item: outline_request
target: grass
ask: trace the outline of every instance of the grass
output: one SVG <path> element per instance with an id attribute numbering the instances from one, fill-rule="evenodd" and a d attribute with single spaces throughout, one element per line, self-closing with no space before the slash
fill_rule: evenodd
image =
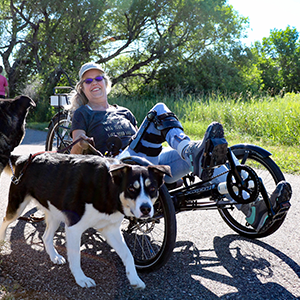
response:
<path id="1" fill-rule="evenodd" d="M 31 129 L 43 131 L 47 131 L 48 129 L 49 122 L 45 122 L 41 123 L 37 122 L 30 122 L 26 124 L 26 127 Z"/>
<path id="2" fill-rule="evenodd" d="M 134 113 L 140 125 L 147 112 L 158 102 L 163 102 L 177 115 L 183 126 L 186 132 L 192 139 L 197 140 L 202 138 L 207 127 L 212 121 L 218 121 L 222 123 L 224 127 L 227 140 L 230 146 L 239 143 L 251 143 L 262 147 L 271 152 L 273 160 L 279 165 L 283 172 L 293 174 L 300 174 L 300 127 L 299 123 L 300 107 L 300 94 L 288 93 L 283 98 L 279 97 L 253 97 L 245 99 L 239 98 L 234 99 L 216 94 L 211 94 L 208 98 L 192 96 L 181 97 L 179 94 L 172 97 L 157 97 L 153 96 L 151 99 L 143 99 L 136 97 L 117 97 L 111 96 L 109 101 L 128 108 Z M 29 123 L 27 127 L 36 129 L 43 130 L 47 127 L 48 123 L 38 124 Z"/>

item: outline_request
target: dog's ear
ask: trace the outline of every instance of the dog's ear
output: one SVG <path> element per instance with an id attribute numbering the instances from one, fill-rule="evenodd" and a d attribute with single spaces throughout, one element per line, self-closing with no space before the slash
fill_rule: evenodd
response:
<path id="1" fill-rule="evenodd" d="M 131 166 L 127 164 L 115 164 L 109 166 L 109 172 L 111 173 L 113 180 L 115 184 L 119 185 L 123 177 L 126 176 L 131 168 Z"/>
<path id="2" fill-rule="evenodd" d="M 14 101 L 15 101 L 19 104 L 18 105 L 25 107 L 23 108 L 29 108 L 30 106 L 35 107 L 36 107 L 36 105 L 34 101 L 29 97 L 24 95 L 23 95 L 16 97 Z"/>
<path id="3" fill-rule="evenodd" d="M 156 172 L 168 175 L 168 176 L 172 177 L 171 169 L 170 166 L 166 165 L 150 165 L 149 164 L 148 169 L 154 170 L 152 171 Z"/>
<path id="4" fill-rule="evenodd" d="M 109 170 L 112 174 L 116 172 L 126 172 L 127 167 L 128 168 L 131 168 L 131 166 L 127 164 L 114 164 L 109 166 Z"/>
<path id="5" fill-rule="evenodd" d="M 155 177 L 158 183 L 159 188 L 164 182 L 164 174 L 168 175 L 168 176 L 172 177 L 171 170 L 170 166 L 164 165 L 149 165 L 148 168 L 149 172 L 153 172 L 153 174 Z"/>

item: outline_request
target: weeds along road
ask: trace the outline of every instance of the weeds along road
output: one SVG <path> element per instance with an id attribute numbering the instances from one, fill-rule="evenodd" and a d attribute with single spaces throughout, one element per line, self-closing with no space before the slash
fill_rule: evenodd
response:
<path id="1" fill-rule="evenodd" d="M 8 290 L 12 288 L 16 299 L 172 299 L 295 299 L 300 297 L 300 236 L 299 223 L 300 217 L 299 188 L 299 177 L 286 175 L 286 179 L 292 184 L 293 189 L 292 206 L 284 223 L 279 230 L 270 236 L 259 240 L 251 240 L 238 236 L 223 222 L 217 211 L 196 211 L 177 214 L 177 242 L 172 256 L 166 266 L 156 272 L 139 275 L 146 284 L 145 291 L 135 291 L 129 285 L 123 265 L 118 257 L 103 240 L 96 238 L 93 230 L 82 251 L 82 267 L 85 273 L 96 281 L 97 287 L 84 289 L 77 286 L 67 265 L 59 266 L 53 265 L 45 251 L 41 238 L 46 225 L 42 222 L 33 224 L 22 221 L 16 221 L 9 228 L 7 235 L 8 242 L 2 252 L 0 266 L 1 271 L 0 282 Z M 47 133 L 27 130 L 25 138 L 20 146 L 15 149 L 15 154 L 27 154 L 43 151 Z M 3 218 L 7 203 L 7 195 L 10 179 L 5 173 L 0 180 L 0 218 Z M 66 257 L 64 231 L 60 230 L 55 238 L 58 251 Z M 34 205 L 27 208 L 30 213 L 35 211 Z M 0 298 L 5 294 L 0 292 Z"/>

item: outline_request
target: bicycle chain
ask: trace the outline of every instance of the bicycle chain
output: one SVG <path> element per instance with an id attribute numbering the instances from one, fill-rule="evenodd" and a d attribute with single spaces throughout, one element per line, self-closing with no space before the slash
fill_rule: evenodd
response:
<path id="1" fill-rule="evenodd" d="M 219 174 L 214 176 L 214 177 L 209 178 L 209 179 L 201 182 L 205 183 L 208 182 L 224 175 L 228 173 L 229 173 L 230 170 L 226 170 L 228 171 L 225 171 Z"/>

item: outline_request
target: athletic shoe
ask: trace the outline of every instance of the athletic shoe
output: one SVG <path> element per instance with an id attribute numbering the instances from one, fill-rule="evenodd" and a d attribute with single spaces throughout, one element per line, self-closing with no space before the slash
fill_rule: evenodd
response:
<path id="1" fill-rule="evenodd" d="M 274 214 L 272 218 L 269 218 L 268 211 L 265 203 L 263 199 L 261 199 L 253 203 L 250 208 L 251 210 L 251 215 L 246 218 L 247 222 L 258 232 L 266 229 L 273 224 L 273 222 L 284 217 L 291 205 L 289 201 L 292 195 L 292 191 L 291 187 L 289 183 L 285 181 L 280 181 L 277 185 L 275 189 L 270 198 L 270 200 Z"/>
<path id="2" fill-rule="evenodd" d="M 202 141 L 191 141 L 184 151 L 187 153 L 191 161 L 192 168 L 192 172 L 200 178 L 204 169 L 210 169 L 220 165 L 225 164 L 227 156 L 227 147 L 228 145 L 226 140 L 224 137 L 224 133 L 223 126 L 217 122 L 212 122 L 208 127 Z M 207 172 L 204 173 L 207 174 Z"/>

